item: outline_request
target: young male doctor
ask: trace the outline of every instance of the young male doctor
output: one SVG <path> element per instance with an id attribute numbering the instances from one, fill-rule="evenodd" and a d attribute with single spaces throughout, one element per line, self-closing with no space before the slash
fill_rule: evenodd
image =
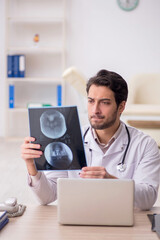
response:
<path id="1" fill-rule="evenodd" d="M 56 182 L 58 177 L 81 178 L 118 178 L 133 179 L 135 182 L 135 207 L 145 210 L 150 209 L 153 205 L 157 198 L 160 176 L 160 155 L 158 147 L 156 143 L 151 137 L 146 135 L 142 132 L 132 127 L 126 125 L 119 119 L 124 110 L 128 94 L 128 89 L 127 84 L 125 81 L 119 74 L 105 70 L 100 70 L 95 77 L 90 78 L 87 84 L 88 106 L 88 114 L 90 125 L 83 128 L 84 143 L 87 160 L 87 167 L 85 167 L 80 171 L 53 171 L 37 172 L 33 159 L 38 158 L 43 154 L 40 150 L 40 145 L 31 143 L 29 142 L 36 140 L 32 137 L 26 137 L 21 148 L 22 158 L 25 160 L 28 171 L 28 179 L 29 185 L 35 194 L 41 204 L 47 204 L 53 202 L 57 197 L 57 186 Z"/>

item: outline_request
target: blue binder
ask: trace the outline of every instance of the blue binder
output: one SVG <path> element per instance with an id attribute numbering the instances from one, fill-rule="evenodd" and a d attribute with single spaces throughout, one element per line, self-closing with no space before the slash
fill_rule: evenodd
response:
<path id="1" fill-rule="evenodd" d="M 7 74 L 8 78 L 12 78 L 13 76 L 13 56 L 12 55 L 8 55 L 7 58 Z"/>
<path id="2" fill-rule="evenodd" d="M 14 85 L 9 85 L 9 108 L 14 108 Z"/>
<path id="3" fill-rule="evenodd" d="M 57 85 L 57 106 L 61 106 L 62 104 L 62 86 L 61 85 Z"/>
<path id="4" fill-rule="evenodd" d="M 13 58 L 13 76 L 15 77 L 19 77 L 19 55 L 14 55 Z"/>

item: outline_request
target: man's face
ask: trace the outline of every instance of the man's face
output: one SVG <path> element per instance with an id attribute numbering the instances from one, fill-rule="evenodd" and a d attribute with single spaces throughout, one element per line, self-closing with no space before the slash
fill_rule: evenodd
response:
<path id="1" fill-rule="evenodd" d="M 120 116 L 124 109 L 125 103 L 126 102 L 121 103 L 117 109 L 117 105 L 115 101 L 114 92 L 108 88 L 104 86 L 100 86 L 92 85 L 91 86 L 88 93 L 88 113 L 89 119 L 91 126 L 95 129 L 105 129 L 110 127 L 119 122 Z"/>

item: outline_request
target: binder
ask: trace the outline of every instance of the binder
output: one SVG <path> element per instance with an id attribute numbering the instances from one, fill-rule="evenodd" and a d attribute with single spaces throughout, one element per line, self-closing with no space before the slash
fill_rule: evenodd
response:
<path id="1" fill-rule="evenodd" d="M 61 85 L 57 85 L 57 106 L 61 106 L 62 104 L 62 89 Z"/>
<path id="2" fill-rule="evenodd" d="M 19 77 L 19 55 L 13 55 L 13 76 L 15 77 Z"/>
<path id="3" fill-rule="evenodd" d="M 19 77 L 25 77 L 25 55 L 19 55 Z"/>
<path id="4" fill-rule="evenodd" d="M 13 76 L 13 56 L 12 55 L 8 55 L 7 58 L 7 74 L 8 78 L 12 78 Z"/>
<path id="5" fill-rule="evenodd" d="M 14 85 L 9 85 L 9 108 L 14 108 Z"/>

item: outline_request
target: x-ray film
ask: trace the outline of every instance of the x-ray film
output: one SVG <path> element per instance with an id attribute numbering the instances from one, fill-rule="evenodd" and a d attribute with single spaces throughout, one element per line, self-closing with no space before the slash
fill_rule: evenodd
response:
<path id="1" fill-rule="evenodd" d="M 80 169 L 86 165 L 86 161 L 84 149 L 81 132 L 78 114 L 76 106 L 72 106 L 68 107 L 53 107 L 33 108 L 29 108 L 28 111 L 29 115 L 30 135 L 37 140 L 33 143 L 37 143 L 41 145 L 41 150 L 43 151 L 43 155 L 39 158 L 35 158 L 35 163 L 37 170 L 76 170 Z"/>

